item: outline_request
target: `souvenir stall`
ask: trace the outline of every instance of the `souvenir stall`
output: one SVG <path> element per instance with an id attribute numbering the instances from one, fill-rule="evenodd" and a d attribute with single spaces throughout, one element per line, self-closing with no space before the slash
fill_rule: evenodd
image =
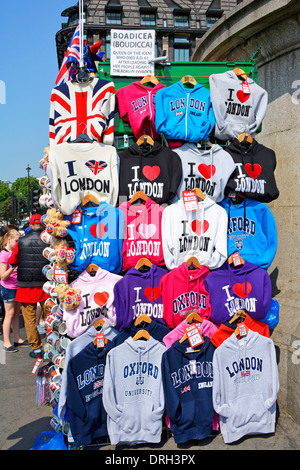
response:
<path id="1" fill-rule="evenodd" d="M 113 445 L 160 444 L 163 431 L 178 444 L 203 439 L 214 433 L 221 433 L 225 444 L 249 434 L 267 434 L 275 431 L 276 401 L 279 384 L 275 350 L 270 334 L 277 323 L 279 306 L 272 296 L 271 281 L 267 270 L 276 255 L 277 243 L 276 223 L 268 204 L 279 196 L 275 178 L 276 157 L 274 152 L 255 141 L 268 105 L 268 94 L 256 82 L 256 70 L 253 63 L 236 64 L 156 64 L 155 75 L 136 78 L 110 76 L 108 63 L 102 61 L 97 74 L 85 63 L 83 50 L 79 67 L 71 67 L 72 74 L 55 85 L 50 94 L 49 145 L 40 164 L 46 172 L 40 183 L 45 190 L 40 202 L 47 210 L 42 238 L 45 243 L 44 255 L 50 262 L 44 269 L 47 279 L 43 289 L 49 294 L 44 358 L 35 364 L 38 403 L 51 405 L 53 409 L 52 428 L 63 435 L 69 450 L 94 445 Z"/>

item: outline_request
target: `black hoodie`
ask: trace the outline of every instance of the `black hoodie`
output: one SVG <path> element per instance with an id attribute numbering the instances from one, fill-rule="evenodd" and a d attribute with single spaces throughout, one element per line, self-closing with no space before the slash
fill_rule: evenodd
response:
<path id="1" fill-rule="evenodd" d="M 276 166 L 276 157 L 275 152 L 254 140 L 250 143 L 246 142 L 242 143 L 236 138 L 225 150 L 231 155 L 236 165 L 236 169 L 232 174 L 227 184 L 225 192 L 227 196 L 231 190 L 232 191 L 243 194 L 246 197 L 254 199 L 261 202 L 270 202 L 278 198 L 279 193 L 274 174 Z"/>
<path id="2" fill-rule="evenodd" d="M 176 193 L 182 177 L 182 166 L 180 157 L 176 153 L 160 144 L 156 141 L 153 146 L 132 144 L 129 148 L 119 153 L 119 197 L 126 197 L 129 201 L 136 191 L 142 190 L 154 201 L 159 204 L 170 203 Z"/>

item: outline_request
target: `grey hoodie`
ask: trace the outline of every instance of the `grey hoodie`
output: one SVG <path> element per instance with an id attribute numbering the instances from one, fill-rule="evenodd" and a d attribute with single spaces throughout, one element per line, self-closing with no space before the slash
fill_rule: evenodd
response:
<path id="1" fill-rule="evenodd" d="M 103 404 L 107 414 L 107 428 L 111 444 L 126 443 L 136 444 L 141 443 L 159 443 L 161 439 L 162 421 L 165 405 L 161 371 L 161 359 L 166 347 L 152 337 L 148 340 L 139 339 L 135 341 L 130 337 L 121 344 L 110 351 L 107 356 L 103 388 Z"/>
<path id="2" fill-rule="evenodd" d="M 278 370 L 273 340 L 249 329 L 247 336 L 238 339 L 234 333 L 217 348 L 213 357 L 213 404 L 215 411 L 219 414 L 220 428 L 225 443 L 230 443 L 238 440 L 246 435 L 255 434 L 271 433 L 275 431 L 276 402 L 279 385 Z"/>
<path id="3" fill-rule="evenodd" d="M 174 150 L 180 157 L 182 164 L 182 177 L 180 185 L 177 192 L 177 198 L 174 198 L 173 202 L 182 198 L 182 191 L 187 190 L 191 190 L 194 188 L 199 188 L 215 202 L 221 202 L 224 198 L 224 191 L 230 177 L 236 168 L 232 157 L 228 158 L 227 152 L 220 146 L 215 144 L 210 148 L 204 150 L 199 148 L 193 143 L 187 143 Z"/>
<path id="4" fill-rule="evenodd" d="M 254 136 L 264 117 L 266 112 L 268 101 L 268 93 L 251 79 L 247 80 L 250 90 L 250 94 L 244 94 L 242 88 L 242 82 L 233 71 L 229 71 L 219 74 L 212 74 L 209 79 L 211 100 L 216 120 L 215 129 L 215 137 L 223 141 L 238 137 L 242 132 L 247 132 Z"/>

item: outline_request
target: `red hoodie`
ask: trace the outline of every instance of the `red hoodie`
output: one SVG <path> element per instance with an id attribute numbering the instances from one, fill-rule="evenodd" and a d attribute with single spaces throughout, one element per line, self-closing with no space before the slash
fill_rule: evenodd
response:
<path id="1" fill-rule="evenodd" d="M 124 236 L 122 252 L 123 264 L 122 270 L 125 271 L 135 266 L 137 262 L 140 258 L 148 258 L 153 264 L 160 265 L 164 265 L 164 259 L 162 246 L 161 229 L 161 220 L 164 208 L 148 197 L 145 203 L 138 205 L 132 204 L 128 201 L 121 202 L 119 209 L 123 211 L 125 220 Z"/>
<path id="2" fill-rule="evenodd" d="M 162 293 L 163 305 L 163 316 L 169 328 L 173 328 L 182 322 L 189 313 L 196 312 L 204 319 L 210 319 L 211 309 L 209 294 L 205 287 L 204 282 L 206 276 L 210 274 L 209 269 L 205 266 L 191 270 L 189 270 L 187 263 L 183 262 L 160 279 L 160 288 Z"/>

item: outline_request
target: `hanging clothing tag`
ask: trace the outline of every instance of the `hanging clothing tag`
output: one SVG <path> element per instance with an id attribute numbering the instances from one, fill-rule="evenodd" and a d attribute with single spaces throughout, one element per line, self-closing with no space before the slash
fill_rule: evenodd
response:
<path id="1" fill-rule="evenodd" d="M 82 219 L 82 212 L 80 208 L 77 208 L 72 214 L 71 223 L 74 224 L 80 224 Z"/>
<path id="2" fill-rule="evenodd" d="M 204 342 L 204 340 L 201 334 L 197 324 L 193 324 L 185 327 L 184 329 L 191 347 L 193 348 L 197 346 L 198 346 Z"/>
<path id="3" fill-rule="evenodd" d="M 250 88 L 248 83 L 244 81 L 242 83 L 242 90 L 244 94 L 250 95 Z"/>
<path id="4" fill-rule="evenodd" d="M 234 266 L 240 266 L 242 264 L 242 260 L 240 255 L 237 251 L 237 253 L 235 253 L 231 255 L 232 257 L 232 261 Z"/>
<path id="5" fill-rule="evenodd" d="M 183 201 L 184 207 L 186 212 L 194 211 L 199 209 L 199 206 L 197 196 L 195 192 L 196 191 L 188 190 L 184 190 L 186 191 L 182 191 Z"/>
<path id="6" fill-rule="evenodd" d="M 98 333 L 96 334 L 97 348 L 104 348 L 105 344 L 105 337 L 104 333 Z"/>
<path id="7" fill-rule="evenodd" d="M 237 325 L 239 332 L 238 330 L 239 334 L 239 337 L 243 337 L 247 335 L 247 328 L 244 322 L 242 322 Z"/>

